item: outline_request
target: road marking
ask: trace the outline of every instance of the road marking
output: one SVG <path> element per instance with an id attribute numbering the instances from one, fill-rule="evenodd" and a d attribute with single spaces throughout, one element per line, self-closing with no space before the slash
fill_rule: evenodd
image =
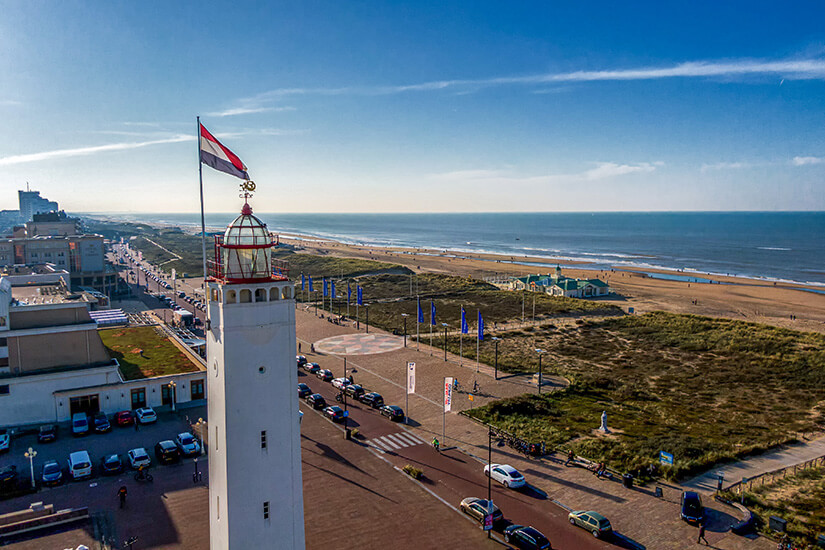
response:
<path id="1" fill-rule="evenodd" d="M 410 444 L 399 437 L 395 434 L 393 434 L 385 436 L 385 439 L 395 442 L 403 448 L 405 448 L 411 446 Z"/>
<path id="2" fill-rule="evenodd" d="M 401 447 L 391 440 L 385 437 L 381 437 L 380 440 L 385 443 L 392 447 L 394 449 L 400 449 Z"/>
<path id="3" fill-rule="evenodd" d="M 385 450 L 392 450 L 388 445 L 377 439 L 374 439 L 370 442 L 380 450 L 383 449 L 381 452 Z"/>
<path id="4" fill-rule="evenodd" d="M 416 445 L 423 444 L 423 442 L 414 438 L 410 437 L 409 434 L 399 433 L 393 435 L 398 438 L 412 446 Z"/>
<path id="5" fill-rule="evenodd" d="M 410 438 L 414 440 L 420 444 L 426 444 L 426 442 L 417 436 L 412 432 L 411 431 L 410 431 L 403 432 L 405 436 Z"/>

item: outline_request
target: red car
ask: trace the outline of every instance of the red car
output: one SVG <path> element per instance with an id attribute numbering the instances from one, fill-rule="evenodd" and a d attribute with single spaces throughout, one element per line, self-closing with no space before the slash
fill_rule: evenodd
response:
<path id="1" fill-rule="evenodd" d="M 135 420 L 132 411 L 127 410 L 118 412 L 113 416 L 118 426 L 128 426 L 133 424 Z"/>

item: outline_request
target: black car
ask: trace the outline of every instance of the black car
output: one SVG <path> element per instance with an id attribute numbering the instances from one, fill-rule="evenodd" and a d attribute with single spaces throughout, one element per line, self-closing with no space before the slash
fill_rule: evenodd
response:
<path id="1" fill-rule="evenodd" d="M 93 420 L 94 431 L 98 433 L 104 433 L 110 431 L 112 427 L 107 417 L 104 413 L 95 413 Z"/>
<path id="2" fill-rule="evenodd" d="M 160 442 L 155 445 L 155 453 L 157 458 L 160 463 L 167 463 L 165 464 L 176 462 L 180 459 L 180 453 L 175 443 L 170 440 L 166 440 Z"/>
<path id="3" fill-rule="evenodd" d="M 299 383 L 298 386 L 298 397 L 300 398 L 304 398 L 309 395 L 313 393 L 311 389 L 307 384 L 303 383 Z"/>
<path id="4" fill-rule="evenodd" d="M 702 504 L 701 497 L 695 491 L 684 491 L 681 496 L 681 507 L 680 518 L 689 523 L 699 524 L 703 522 L 704 518 L 704 508 Z"/>
<path id="5" fill-rule="evenodd" d="M 310 395 L 306 397 L 306 402 L 315 409 L 322 409 L 327 406 L 325 400 L 321 394 L 316 393 Z"/>
<path id="6" fill-rule="evenodd" d="M 365 392 L 364 388 L 357 384 L 350 384 L 344 387 L 344 391 L 347 395 L 356 399 L 359 399 Z"/>
<path id="7" fill-rule="evenodd" d="M 394 421 L 400 421 L 404 420 L 405 416 L 404 411 L 400 407 L 391 405 L 383 405 L 379 410 L 380 414 Z"/>
<path id="8" fill-rule="evenodd" d="M 341 407 L 337 406 L 329 406 L 324 409 L 324 415 L 328 418 L 334 422 L 343 422 L 346 416 L 345 411 Z"/>
<path id="9" fill-rule="evenodd" d="M 296 355 L 296 360 L 298 368 L 299 367 L 301 367 L 307 363 L 307 359 L 305 356 L 301 355 Z"/>
<path id="10" fill-rule="evenodd" d="M 370 406 L 374 408 L 380 408 L 384 403 L 383 397 L 379 394 L 375 392 L 370 392 L 362 395 L 358 398 L 361 402 Z"/>
<path id="11" fill-rule="evenodd" d="M 318 363 L 307 363 L 303 365 L 303 369 L 305 370 L 311 374 L 315 374 L 322 369 Z"/>
<path id="12" fill-rule="evenodd" d="M 104 475 L 115 475 L 123 471 L 124 467 L 122 460 L 118 454 L 110 454 L 104 456 L 101 460 L 101 473 Z"/>
<path id="13" fill-rule="evenodd" d="M 46 443 L 55 441 L 57 437 L 57 426 L 53 424 L 40 426 L 38 434 L 38 443 Z"/>
<path id="14" fill-rule="evenodd" d="M 325 369 L 321 369 L 315 373 L 318 378 L 325 382 L 331 381 L 334 377 L 332 371 Z"/>
<path id="15" fill-rule="evenodd" d="M 504 529 L 504 540 L 516 548 L 527 550 L 549 550 L 552 548 L 549 540 L 541 533 L 533 527 L 527 527 L 519 525 L 511 525 Z"/>
<path id="16" fill-rule="evenodd" d="M 0 491 L 13 489 L 15 487 L 17 480 L 18 474 L 15 464 L 7 467 L 0 469 Z"/>

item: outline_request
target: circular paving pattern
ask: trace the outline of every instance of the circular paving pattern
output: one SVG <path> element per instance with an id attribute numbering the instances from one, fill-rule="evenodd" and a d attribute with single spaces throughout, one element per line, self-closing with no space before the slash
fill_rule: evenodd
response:
<path id="1" fill-rule="evenodd" d="M 383 353 L 396 350 L 403 347 L 403 338 L 382 334 L 349 334 L 347 335 L 337 336 L 324 339 L 315 342 L 315 349 L 320 352 L 341 355 L 363 355 Z"/>

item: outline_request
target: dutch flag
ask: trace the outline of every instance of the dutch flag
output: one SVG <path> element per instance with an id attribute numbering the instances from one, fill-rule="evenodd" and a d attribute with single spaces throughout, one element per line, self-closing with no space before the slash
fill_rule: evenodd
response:
<path id="1" fill-rule="evenodd" d="M 245 180 L 249 180 L 247 168 L 244 164 L 237 156 L 224 146 L 213 136 L 209 132 L 201 123 L 200 126 L 200 161 L 205 164 L 215 169 Z"/>

